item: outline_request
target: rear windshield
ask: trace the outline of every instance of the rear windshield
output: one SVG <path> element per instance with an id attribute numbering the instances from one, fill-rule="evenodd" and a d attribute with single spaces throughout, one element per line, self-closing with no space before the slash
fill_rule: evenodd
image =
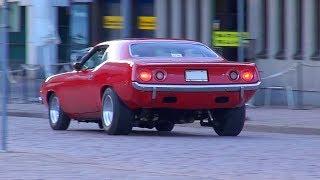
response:
<path id="1" fill-rule="evenodd" d="M 131 50 L 131 55 L 134 57 L 170 57 L 174 58 L 189 57 L 210 57 L 214 58 L 218 57 L 217 54 L 212 51 L 212 50 L 201 44 L 195 43 L 183 43 L 161 42 L 156 42 L 148 43 L 141 43 L 133 44 L 130 46 Z"/>

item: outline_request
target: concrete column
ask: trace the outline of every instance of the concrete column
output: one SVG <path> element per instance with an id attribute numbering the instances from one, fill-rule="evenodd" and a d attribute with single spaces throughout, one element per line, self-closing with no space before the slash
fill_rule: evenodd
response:
<path id="1" fill-rule="evenodd" d="M 34 34 L 36 33 L 35 29 L 36 30 L 33 24 L 35 16 L 34 14 L 35 8 L 36 7 L 31 6 L 27 6 L 26 9 L 26 14 L 27 18 L 26 19 L 26 23 L 28 28 L 26 29 L 27 39 L 26 37 L 27 55 L 26 64 L 30 64 L 34 65 L 37 64 L 37 52 L 35 44 L 35 39 Z"/>
<path id="2" fill-rule="evenodd" d="M 182 9 L 183 7 L 182 0 L 172 0 L 170 1 L 171 3 L 171 36 L 172 38 L 176 38 L 178 39 L 183 38 L 183 23 Z"/>
<path id="3" fill-rule="evenodd" d="M 286 28 L 285 37 L 286 35 L 285 39 L 286 55 L 287 59 L 291 60 L 294 55 L 295 55 L 297 47 L 298 39 L 298 29 L 296 29 L 297 25 L 297 21 L 299 13 L 297 11 L 297 0 L 285 0 L 285 30 Z"/>
<path id="4" fill-rule="evenodd" d="M 197 10 L 197 5 L 198 1 L 196 0 L 185 0 L 186 4 L 186 15 L 185 13 L 186 21 L 186 38 L 192 40 L 197 40 L 198 38 L 198 32 L 199 22 L 197 21 L 198 17 Z"/>
<path id="5" fill-rule="evenodd" d="M 248 9 L 248 14 L 247 18 L 248 22 L 247 24 L 248 28 L 247 28 L 250 34 L 250 38 L 254 39 L 255 40 L 255 44 L 254 53 L 255 54 L 259 53 L 265 50 L 264 43 L 265 43 L 263 39 L 264 35 L 264 28 L 263 30 L 264 24 L 263 20 L 264 22 L 263 16 L 264 18 L 263 9 L 263 4 L 262 0 L 249 0 L 247 1 Z"/>
<path id="6" fill-rule="evenodd" d="M 267 12 L 268 20 L 267 25 L 268 23 L 268 29 L 267 33 L 269 34 L 268 37 L 268 54 L 269 58 L 274 58 L 279 48 L 279 47 L 278 43 L 280 38 L 279 25 L 280 12 L 279 9 L 279 0 L 267 0 Z"/>
<path id="7" fill-rule="evenodd" d="M 51 44 L 50 47 L 51 45 L 51 50 L 52 50 L 50 62 L 52 62 L 52 64 L 58 63 L 58 45 L 56 44 Z M 58 34 L 58 7 L 52 7 L 51 15 L 53 24 L 54 25 L 53 28 L 56 29 L 56 30 Z M 61 35 L 57 34 L 58 35 L 60 36 Z M 60 40 L 61 42 L 61 39 Z"/>
<path id="8" fill-rule="evenodd" d="M 302 0 L 303 6 L 302 25 L 302 34 L 303 40 L 302 44 L 303 55 L 304 59 L 309 59 L 312 54 L 314 53 L 316 47 L 315 46 L 315 41 L 317 41 L 314 29 L 315 29 L 315 25 L 314 21 L 315 19 L 315 15 L 314 11 L 318 10 L 319 9 L 315 7 L 315 0 L 304 0 L 303 2 Z"/>
<path id="9" fill-rule="evenodd" d="M 202 0 L 200 10 L 201 8 L 201 29 L 200 33 L 201 37 L 201 41 L 208 46 L 211 46 L 212 29 L 213 13 L 212 14 L 213 10 L 212 0 Z"/>
<path id="10" fill-rule="evenodd" d="M 57 63 L 57 45 L 59 42 L 57 23 L 58 10 L 57 7 L 53 7 L 52 5 L 53 1 L 45 0 L 37 1 L 39 0 L 30 1 L 30 6 L 27 7 L 27 60 L 27 64 L 35 65 L 38 64 L 43 65 L 47 76 L 53 73 L 51 67 L 48 65 Z"/>
<path id="11" fill-rule="evenodd" d="M 313 22 L 315 27 L 313 32 L 315 37 L 314 40 L 314 45 L 315 49 L 312 55 L 311 59 L 319 61 L 320 59 L 320 33 L 319 35 L 320 27 L 320 12 L 316 9 L 319 9 L 320 7 L 320 1 L 315 1 L 315 6 L 314 17 Z"/>
<path id="12" fill-rule="evenodd" d="M 167 5 L 168 1 L 166 0 L 155 0 L 155 4 L 154 2 L 155 7 L 156 8 L 154 8 L 156 12 L 155 12 L 157 20 L 156 29 L 156 33 L 155 33 L 157 38 L 164 38 L 168 37 L 168 12 Z"/>

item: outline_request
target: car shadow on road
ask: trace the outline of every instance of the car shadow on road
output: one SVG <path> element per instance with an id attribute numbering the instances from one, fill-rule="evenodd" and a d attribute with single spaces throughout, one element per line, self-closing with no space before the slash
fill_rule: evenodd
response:
<path id="1" fill-rule="evenodd" d="M 217 138 L 217 135 L 213 134 L 203 134 L 195 133 L 180 131 L 165 132 L 161 132 L 153 130 L 133 130 L 132 133 L 128 134 L 131 136 L 152 136 L 169 137 L 212 137 L 216 136 Z"/>
<path id="2" fill-rule="evenodd" d="M 125 136 L 120 136 L 123 137 L 170 137 L 187 138 L 185 137 L 200 138 L 213 138 L 220 139 L 218 138 L 229 139 L 249 139 L 253 138 L 252 136 L 242 135 L 240 134 L 239 136 L 235 137 L 223 137 L 219 136 L 213 132 L 211 133 L 213 134 L 203 132 L 199 133 L 200 132 L 191 132 L 179 131 L 165 132 L 161 132 L 153 130 L 146 130 L 134 129 L 130 134 Z M 86 133 L 104 135 L 108 136 L 108 135 L 104 130 L 94 129 L 69 129 L 68 131 L 83 133 Z M 113 136 L 116 137 L 118 136 Z"/>

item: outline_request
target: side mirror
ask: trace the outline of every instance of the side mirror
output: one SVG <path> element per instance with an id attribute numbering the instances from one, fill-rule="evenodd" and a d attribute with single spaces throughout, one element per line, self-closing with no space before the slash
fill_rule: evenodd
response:
<path id="1" fill-rule="evenodd" d="M 79 62 L 77 62 L 73 64 L 73 68 L 77 71 L 80 71 L 82 68 L 82 64 Z"/>

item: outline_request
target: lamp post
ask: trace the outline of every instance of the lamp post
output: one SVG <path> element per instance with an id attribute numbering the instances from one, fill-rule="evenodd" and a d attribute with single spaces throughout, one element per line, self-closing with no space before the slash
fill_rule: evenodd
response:
<path id="1" fill-rule="evenodd" d="M 1 20 L 2 24 L 0 26 L 0 33 L 1 31 L 0 38 L 0 46 L 0 54 L 1 72 L 2 70 L 1 77 L 1 84 L 2 94 L 3 94 L 1 98 L 2 100 L 2 121 L 1 126 L 2 136 L 1 147 L 0 151 L 5 152 L 7 149 L 7 108 L 8 88 L 8 83 L 7 85 L 8 79 L 8 7 L 7 0 L 3 0 L 2 3 L 2 9 Z"/>

